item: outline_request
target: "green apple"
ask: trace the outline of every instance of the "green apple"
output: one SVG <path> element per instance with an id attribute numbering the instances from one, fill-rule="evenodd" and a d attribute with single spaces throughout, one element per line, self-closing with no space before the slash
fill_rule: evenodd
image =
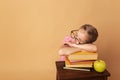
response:
<path id="1" fill-rule="evenodd" d="M 93 66 L 95 71 L 99 72 L 103 72 L 106 68 L 106 63 L 102 60 L 97 60 L 95 61 Z"/>

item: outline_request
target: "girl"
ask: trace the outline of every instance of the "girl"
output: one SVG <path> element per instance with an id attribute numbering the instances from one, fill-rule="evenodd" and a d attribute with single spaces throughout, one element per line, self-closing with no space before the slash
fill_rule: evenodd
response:
<path id="1" fill-rule="evenodd" d="M 93 42 L 97 40 L 98 34 L 98 33 L 95 27 L 89 24 L 84 24 L 86 25 L 82 25 L 79 29 L 76 30 L 72 30 L 69 37 L 68 35 L 64 40 L 64 46 L 63 44 L 59 51 L 59 55 L 61 56 L 61 60 L 64 60 L 64 57 L 71 54 L 75 52 L 82 51 L 92 52 L 96 52 L 97 50 L 96 44 L 95 46 L 93 43 Z"/>

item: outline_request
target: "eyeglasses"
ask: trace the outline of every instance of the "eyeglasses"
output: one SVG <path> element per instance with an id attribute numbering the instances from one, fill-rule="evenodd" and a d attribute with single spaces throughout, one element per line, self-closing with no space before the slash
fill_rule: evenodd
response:
<path id="1" fill-rule="evenodd" d="M 78 37 L 78 30 L 72 30 L 70 36 L 71 34 L 71 37 L 75 40 L 76 44 L 80 44 L 80 41 Z"/>

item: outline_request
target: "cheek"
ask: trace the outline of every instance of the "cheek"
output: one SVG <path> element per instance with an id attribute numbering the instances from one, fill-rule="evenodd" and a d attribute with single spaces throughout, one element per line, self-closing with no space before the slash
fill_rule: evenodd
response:
<path id="1" fill-rule="evenodd" d="M 86 43 L 87 39 L 86 35 L 82 35 L 78 37 L 80 38 L 80 43 Z"/>
<path id="2" fill-rule="evenodd" d="M 76 44 L 78 42 L 74 39 L 72 42 Z"/>

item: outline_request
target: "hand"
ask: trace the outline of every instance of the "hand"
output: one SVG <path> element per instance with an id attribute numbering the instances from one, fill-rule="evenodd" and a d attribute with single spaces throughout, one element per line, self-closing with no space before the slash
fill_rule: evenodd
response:
<path id="1" fill-rule="evenodd" d="M 76 45 L 76 44 L 69 42 L 67 42 L 65 43 L 71 47 L 75 47 Z"/>

